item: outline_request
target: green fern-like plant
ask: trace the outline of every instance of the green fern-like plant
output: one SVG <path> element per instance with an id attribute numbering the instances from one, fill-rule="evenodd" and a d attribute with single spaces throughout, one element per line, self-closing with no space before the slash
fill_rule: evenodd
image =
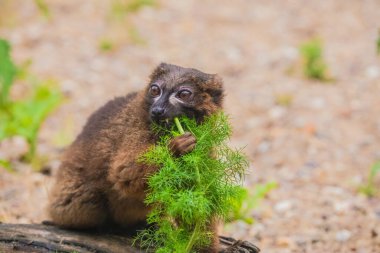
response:
<path id="1" fill-rule="evenodd" d="M 51 81 L 43 81 L 26 74 L 24 70 L 15 65 L 11 57 L 11 48 L 9 44 L 6 40 L 0 39 L 0 141 L 13 136 L 21 136 L 26 139 L 29 145 L 29 149 L 25 157 L 27 161 L 31 161 L 35 156 L 39 129 L 46 118 L 59 104 L 62 100 L 62 94 L 56 89 Z M 14 100 L 10 98 L 9 94 L 14 81 L 22 75 L 29 76 L 27 82 L 31 84 L 29 94 L 22 99 L 18 100 Z M 9 161 L 2 161 L 0 165 L 4 167 L 9 167 Z"/>
<path id="2" fill-rule="evenodd" d="M 8 104 L 9 100 L 9 94 L 10 88 L 17 73 L 17 69 L 12 60 L 10 54 L 10 46 L 8 42 L 4 40 L 0 39 L 0 108 L 3 108 Z"/>
<path id="3" fill-rule="evenodd" d="M 328 67 L 324 60 L 323 55 L 323 49 L 320 41 L 316 39 L 304 43 L 301 45 L 300 50 L 303 60 L 303 68 L 304 74 L 307 78 L 312 79 L 323 81 L 328 81 L 332 78 L 329 78 L 327 73 L 328 71 Z"/>
<path id="4" fill-rule="evenodd" d="M 152 228 L 140 232 L 136 239 L 142 247 L 155 248 L 157 252 L 179 252 L 183 253 L 194 252 L 210 243 L 213 236 L 210 224 L 216 219 L 225 220 L 231 212 L 232 204 L 242 197 L 241 182 L 248 164 L 247 160 L 240 150 L 233 150 L 226 145 L 226 140 L 231 136 L 231 129 L 226 115 L 220 112 L 206 118 L 202 124 L 197 124 L 195 120 L 187 118 L 175 119 L 176 124 L 169 131 L 156 126 L 156 131 L 160 131 L 161 137 L 160 141 L 140 158 L 140 162 L 160 167 L 158 172 L 152 175 L 148 179 L 149 188 L 146 199 L 146 204 L 151 205 L 152 210 L 147 219 L 148 223 L 152 224 Z M 168 147 L 168 141 L 173 137 L 184 133 L 182 126 L 196 137 L 197 143 L 193 151 L 181 157 L 172 157 Z"/>
<path id="5" fill-rule="evenodd" d="M 266 183 L 258 184 L 251 190 L 244 188 L 242 188 L 241 198 L 236 199 L 231 206 L 231 212 L 227 219 L 228 222 L 231 222 L 239 220 L 243 221 L 251 226 L 254 222 L 254 218 L 250 216 L 250 212 L 258 207 L 260 203 L 272 190 L 277 188 L 278 186 L 277 182 L 272 181 Z"/>

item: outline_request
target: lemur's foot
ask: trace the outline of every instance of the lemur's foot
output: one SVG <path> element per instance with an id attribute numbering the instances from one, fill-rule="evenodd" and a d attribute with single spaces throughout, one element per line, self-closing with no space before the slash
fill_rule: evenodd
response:
<path id="1" fill-rule="evenodd" d="M 180 136 L 178 136 L 172 139 L 169 144 L 169 147 L 174 156 L 181 156 L 190 152 L 193 150 L 196 144 L 196 139 L 191 133 L 187 132 L 186 133 Z"/>
<path id="2" fill-rule="evenodd" d="M 219 236 L 219 240 L 222 245 L 227 245 L 227 248 L 221 250 L 219 253 L 259 253 L 260 249 L 251 243 L 247 241 L 236 240 L 232 238 L 229 237 Z"/>

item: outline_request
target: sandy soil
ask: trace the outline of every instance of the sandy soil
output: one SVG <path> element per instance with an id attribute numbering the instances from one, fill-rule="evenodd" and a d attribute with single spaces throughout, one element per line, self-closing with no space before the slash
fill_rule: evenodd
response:
<path id="1" fill-rule="evenodd" d="M 42 77 L 54 77 L 68 100 L 44 123 L 39 140 L 39 153 L 49 158 L 47 166 L 55 173 L 63 145 L 71 141 L 80 130 L 86 119 L 94 109 L 112 98 L 144 87 L 151 70 L 161 61 L 200 69 L 206 72 L 218 73 L 224 78 L 227 95 L 225 109 L 231 116 L 235 131 L 231 143 L 236 146 L 246 146 L 245 150 L 251 162 L 250 173 L 245 181 L 250 188 L 259 182 L 275 181 L 279 184 L 252 214 L 256 221 L 254 225 L 237 222 L 226 227 L 224 233 L 255 242 L 265 253 L 308 252 L 380 252 L 380 197 L 368 198 L 358 193 L 358 187 L 366 181 L 370 166 L 380 157 L 380 56 L 376 55 L 375 42 L 380 24 L 380 2 L 376 0 L 293 1 L 265 0 L 159 1 L 154 7 L 146 7 L 117 22 L 110 17 L 110 1 L 84 1 L 64 0 L 48 1 L 51 19 L 43 18 L 31 1 L 0 1 L 0 36 L 9 40 L 13 46 L 13 55 L 17 63 L 32 59 L 31 71 Z M 31 166 L 15 162 L 16 173 L 0 172 L 0 222 L 39 222 L 46 218 L 44 211 L 52 177 L 32 171 Z M 317 36 L 323 41 L 325 58 L 335 82 L 327 83 L 307 80 L 297 73 L 289 74 L 289 69 L 299 64 L 299 43 Z M 0 154 L 16 157 L 26 147 L 18 138 L 0 143 Z M 98 45 L 107 37 L 115 46 L 110 52 L 103 52 Z M 279 105 L 278 100 L 284 96 L 292 99 L 290 106 Z M 137 31 L 140 35 L 131 35 L 130 29 Z M 14 96 L 19 92 L 15 87 Z"/>

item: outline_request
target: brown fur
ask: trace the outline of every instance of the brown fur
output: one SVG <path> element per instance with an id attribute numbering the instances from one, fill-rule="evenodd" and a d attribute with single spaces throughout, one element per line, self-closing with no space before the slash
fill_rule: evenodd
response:
<path id="1" fill-rule="evenodd" d="M 222 108 L 223 91 L 221 79 L 215 75 L 206 74 L 194 69 L 189 69 L 167 64 L 160 64 L 153 72 L 147 89 L 112 100 L 95 112 L 89 119 L 82 132 L 64 154 L 56 179 L 56 183 L 51 193 L 49 212 L 53 222 L 59 226 L 67 228 L 84 229 L 100 227 L 110 222 L 126 228 L 130 228 L 145 220 L 150 208 L 143 203 L 147 187 L 146 180 L 148 175 L 155 172 L 158 168 L 138 163 L 136 159 L 158 140 L 151 130 L 151 120 L 149 114 L 151 103 L 147 94 L 150 86 L 154 82 L 160 82 L 171 88 L 179 84 L 186 82 L 194 86 L 194 97 L 190 114 L 200 120 L 205 116 L 213 113 Z M 180 155 L 193 150 L 196 140 L 190 133 L 173 139 L 170 145 L 174 154 Z"/>

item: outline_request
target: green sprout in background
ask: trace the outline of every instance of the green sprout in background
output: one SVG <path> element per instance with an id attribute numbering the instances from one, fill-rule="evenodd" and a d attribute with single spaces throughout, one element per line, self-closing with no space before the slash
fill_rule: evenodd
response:
<path id="1" fill-rule="evenodd" d="M 34 0 L 35 4 L 37 7 L 41 15 L 47 19 L 51 17 L 50 9 L 49 8 L 45 0 Z"/>
<path id="2" fill-rule="evenodd" d="M 322 46 L 320 40 L 314 39 L 304 43 L 300 47 L 300 52 L 302 56 L 303 64 L 303 70 L 304 74 L 307 78 L 322 81 L 328 81 L 332 78 L 329 78 L 327 72 L 328 72 L 328 68 L 323 58 L 323 51 Z"/>
<path id="3" fill-rule="evenodd" d="M 112 5 L 112 16 L 116 18 L 124 18 L 131 13 L 133 13 L 137 12 L 144 7 L 149 6 L 155 6 L 157 1 L 153 0 L 113 0 Z"/>
<path id="4" fill-rule="evenodd" d="M 261 184 L 257 184 L 251 191 L 245 188 L 242 188 L 240 198 L 236 198 L 232 203 L 231 207 L 231 212 L 227 219 L 228 222 L 232 222 L 234 221 L 241 220 L 250 225 L 254 223 L 254 219 L 251 216 L 251 211 L 257 208 L 262 200 L 268 195 L 270 191 L 277 188 L 278 186 L 277 182 L 273 181 Z"/>
<path id="5" fill-rule="evenodd" d="M 0 126 L 0 141 L 13 136 L 23 136 L 29 145 L 29 150 L 25 157 L 26 161 L 30 161 L 35 157 L 36 151 L 38 132 L 44 120 L 62 100 L 62 95 L 55 87 L 55 82 L 50 80 L 44 81 L 39 80 L 31 75 L 26 73 L 25 69 L 16 67 L 12 60 L 10 55 L 11 49 L 7 41 L 0 39 Z M 10 91 L 15 79 L 24 77 L 31 87 L 29 94 L 20 100 L 12 100 L 10 96 Z M 3 161 L 2 165 L 9 164 Z"/>
<path id="6" fill-rule="evenodd" d="M 10 56 L 10 47 L 9 43 L 4 40 L 0 40 L 0 94 L 0 107 L 1 109 L 5 109 L 5 108 L 9 102 L 9 96 L 10 88 L 12 84 L 17 72 L 17 68 L 16 67 L 13 63 Z"/>
<path id="7" fill-rule="evenodd" d="M 106 38 L 102 38 L 99 42 L 99 49 L 103 52 L 108 52 L 113 50 L 114 49 L 114 45 L 112 41 Z"/>
<path id="8" fill-rule="evenodd" d="M 377 44 L 376 42 L 377 46 L 376 44 L 377 47 L 377 54 L 379 54 L 380 56 L 380 28 L 378 33 Z"/>
<path id="9" fill-rule="evenodd" d="M 369 197 L 371 197 L 375 196 L 378 191 L 378 190 L 375 185 L 375 179 L 376 175 L 380 172 L 380 161 L 378 161 L 373 164 L 370 170 L 367 183 L 359 188 L 359 191 Z"/>
<path id="10" fill-rule="evenodd" d="M 276 104 L 280 106 L 286 107 L 290 107 L 292 105 L 294 98 L 292 94 L 286 93 L 283 93 L 275 95 L 275 99 L 274 99 Z"/>
<path id="11" fill-rule="evenodd" d="M 0 159 L 0 167 L 4 168 L 8 171 L 10 172 L 12 171 L 12 167 L 9 161 L 4 160 Z"/>
<path id="12" fill-rule="evenodd" d="M 140 158 L 140 162 L 159 167 L 159 171 L 149 177 L 148 182 L 149 188 L 146 199 L 146 204 L 153 206 L 147 220 L 154 227 L 140 232 L 136 240 L 144 248 L 154 248 L 159 252 L 179 252 L 184 253 L 193 252 L 210 244 L 213 236 L 212 222 L 216 220 L 227 220 L 232 211 L 233 204 L 241 198 L 243 193 L 241 185 L 248 164 L 247 160 L 240 150 L 232 150 L 225 143 L 231 134 L 231 130 L 227 117 L 222 113 L 218 113 L 205 119 L 202 124 L 198 124 L 193 120 L 187 118 L 175 119 L 175 126 L 169 131 L 156 126 L 156 130 L 162 136 L 159 142 Z M 174 136 L 178 136 L 184 133 L 182 127 L 196 136 L 197 144 L 193 151 L 180 157 L 173 157 L 168 147 L 169 140 Z"/>
<path id="13" fill-rule="evenodd" d="M 143 46 L 147 44 L 147 42 L 141 34 L 138 28 L 138 23 L 134 18 L 138 12 L 147 7 L 154 7 L 158 6 L 157 0 L 112 0 L 110 2 L 108 16 L 109 29 L 99 38 L 98 48 L 101 52 L 106 53 L 114 51 L 126 43 Z"/>

